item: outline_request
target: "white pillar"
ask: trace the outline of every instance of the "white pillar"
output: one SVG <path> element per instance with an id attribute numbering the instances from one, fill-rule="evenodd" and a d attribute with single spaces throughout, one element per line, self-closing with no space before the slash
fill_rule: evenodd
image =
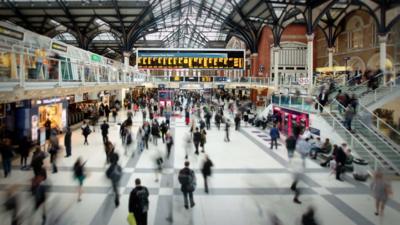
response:
<path id="1" fill-rule="evenodd" d="M 131 52 L 123 52 L 124 60 L 124 64 L 125 68 L 129 67 L 129 58 L 131 54 Z"/>
<path id="2" fill-rule="evenodd" d="M 380 69 L 384 75 L 384 84 L 386 84 L 386 66 L 387 50 L 386 46 L 388 35 L 386 34 L 382 35 L 380 35 L 378 36 L 379 42 L 380 56 L 379 65 Z"/>
<path id="3" fill-rule="evenodd" d="M 314 34 L 309 34 L 311 35 L 306 35 L 307 39 L 307 71 L 309 83 L 309 87 L 308 92 L 311 93 L 313 86 L 313 46 Z"/>
<path id="4" fill-rule="evenodd" d="M 331 69 L 333 66 L 333 58 L 334 48 L 332 47 L 330 48 L 328 48 L 328 65 Z"/>
<path id="5" fill-rule="evenodd" d="M 279 81 L 278 71 L 279 59 L 279 50 L 280 50 L 279 46 L 274 46 L 276 47 L 273 47 L 274 66 L 274 85 L 275 91 L 278 91 Z"/>

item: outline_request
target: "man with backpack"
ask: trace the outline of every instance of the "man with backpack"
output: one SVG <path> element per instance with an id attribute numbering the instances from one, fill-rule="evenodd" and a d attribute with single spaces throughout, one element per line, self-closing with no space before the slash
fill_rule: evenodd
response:
<path id="1" fill-rule="evenodd" d="M 112 186 L 115 196 L 115 206 L 118 207 L 119 205 L 119 183 L 121 179 L 123 172 L 122 174 L 122 169 L 120 165 L 118 165 L 118 158 L 113 159 L 115 160 L 110 160 L 111 162 L 111 164 L 109 168 L 107 169 L 106 174 L 107 178 L 109 178 L 112 184 Z"/>
<path id="2" fill-rule="evenodd" d="M 194 171 L 189 168 L 190 163 L 187 160 L 184 165 L 186 166 L 181 170 L 180 171 L 178 177 L 179 182 L 181 185 L 181 190 L 183 194 L 184 198 L 184 205 L 186 209 L 189 209 L 188 198 L 189 195 L 190 205 L 192 209 L 195 205 L 193 198 L 193 193 L 196 187 L 196 179 Z"/>
<path id="3" fill-rule="evenodd" d="M 137 225 L 147 225 L 147 215 L 149 208 L 149 192 L 147 188 L 141 185 L 141 181 L 138 177 L 135 181 L 135 185 L 136 187 L 131 191 L 129 199 L 129 213 L 133 213 L 134 216 L 136 220 Z"/>

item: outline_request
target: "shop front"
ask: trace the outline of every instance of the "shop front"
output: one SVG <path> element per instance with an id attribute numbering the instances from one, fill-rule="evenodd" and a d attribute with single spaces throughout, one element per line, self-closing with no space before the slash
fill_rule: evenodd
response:
<path id="1" fill-rule="evenodd" d="M 50 128 L 58 133 L 62 132 L 67 125 L 67 114 L 68 102 L 67 98 L 63 98 L 53 98 L 36 100 L 32 100 L 31 107 L 31 130 L 32 140 L 34 140 L 38 137 L 35 137 L 35 130 L 40 129 L 46 128 L 50 127 Z"/>

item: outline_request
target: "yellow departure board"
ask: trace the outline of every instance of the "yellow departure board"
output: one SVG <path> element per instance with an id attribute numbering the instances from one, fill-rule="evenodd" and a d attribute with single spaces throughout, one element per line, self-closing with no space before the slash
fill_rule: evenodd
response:
<path id="1" fill-rule="evenodd" d="M 244 69 L 245 63 L 245 52 L 242 50 L 211 50 L 209 49 L 199 50 L 169 49 L 137 49 L 137 63 L 138 69 Z"/>

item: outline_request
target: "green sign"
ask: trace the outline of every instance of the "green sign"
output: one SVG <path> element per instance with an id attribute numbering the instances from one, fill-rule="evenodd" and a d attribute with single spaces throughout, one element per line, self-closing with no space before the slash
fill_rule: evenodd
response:
<path id="1" fill-rule="evenodd" d="M 91 60 L 95 62 L 100 62 L 101 60 L 101 56 L 100 56 L 96 54 L 92 54 L 91 56 Z"/>

